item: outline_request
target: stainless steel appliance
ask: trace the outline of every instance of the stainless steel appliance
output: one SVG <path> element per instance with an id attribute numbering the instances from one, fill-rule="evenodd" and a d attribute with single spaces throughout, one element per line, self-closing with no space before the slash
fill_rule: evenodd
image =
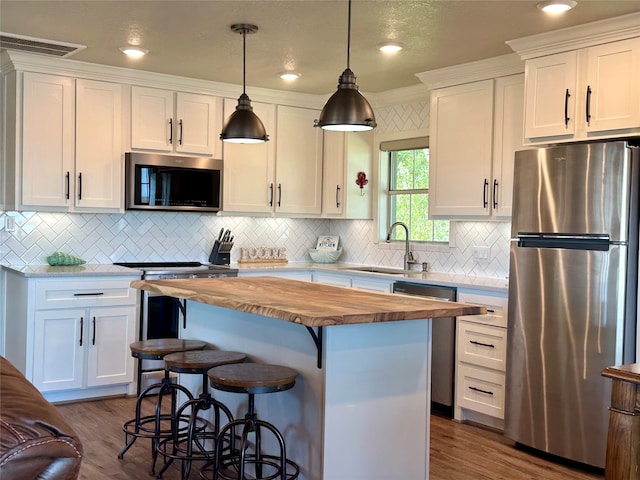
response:
<path id="1" fill-rule="evenodd" d="M 222 193 L 223 161 L 219 159 L 188 157 L 143 153 L 125 153 L 125 209 L 146 210 L 219 211 L 222 207 Z"/>
<path id="2" fill-rule="evenodd" d="M 432 375 L 431 386 L 432 412 L 453 418 L 455 343 L 455 316 L 446 318 L 440 318 L 432 322 Z M 413 295 L 448 301 L 455 301 L 457 292 L 455 288 L 412 283 L 408 282 L 394 282 L 393 287 L 393 293 Z"/>
<path id="3" fill-rule="evenodd" d="M 185 307 L 178 299 L 141 290 L 140 297 L 140 317 L 139 340 L 162 338 L 179 338 L 180 322 L 181 317 L 184 328 L 187 320 Z M 185 278 L 203 278 L 236 277 L 238 273 L 237 269 L 222 265 L 203 264 L 199 262 L 119 262 L 115 264 L 143 271 L 142 280 L 178 279 Z M 138 364 L 138 392 L 155 382 L 164 374 L 157 369 L 163 369 L 163 361 L 151 360 L 141 360 Z"/>
<path id="4" fill-rule="evenodd" d="M 596 467 L 604 467 L 611 385 L 599 374 L 604 367 L 635 361 L 635 331 L 637 298 L 639 149 L 621 141 L 601 143 L 584 143 L 517 152 L 515 158 L 514 189 L 510 267 L 505 435 L 520 444 Z"/>

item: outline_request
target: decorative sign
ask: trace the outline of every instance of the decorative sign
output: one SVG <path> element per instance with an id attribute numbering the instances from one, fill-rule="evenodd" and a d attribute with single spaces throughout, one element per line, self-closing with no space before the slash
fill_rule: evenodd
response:
<path id="1" fill-rule="evenodd" d="M 368 180 L 366 177 L 366 173 L 362 171 L 361 171 L 357 173 L 357 177 L 355 182 L 359 187 L 361 191 L 361 195 L 365 195 L 363 190 L 364 186 L 368 184 Z"/>
<path id="2" fill-rule="evenodd" d="M 317 250 L 337 250 L 339 243 L 339 235 L 321 235 L 318 239 L 316 247 Z"/>

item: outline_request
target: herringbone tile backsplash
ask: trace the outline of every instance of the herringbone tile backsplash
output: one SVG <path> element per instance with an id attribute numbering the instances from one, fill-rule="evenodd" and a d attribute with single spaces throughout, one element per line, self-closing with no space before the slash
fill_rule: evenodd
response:
<path id="1" fill-rule="evenodd" d="M 15 232 L 0 231 L 0 264 L 44 264 L 48 255 L 55 251 L 71 253 L 90 263 L 112 263 L 118 261 L 207 261 L 211 247 L 221 228 L 230 228 L 235 236 L 235 246 L 232 252 L 232 261 L 237 261 L 240 247 L 286 247 L 289 262 L 309 261 L 307 250 L 315 245 L 318 236 L 322 234 L 336 234 L 340 236 L 344 252 L 340 260 L 347 262 L 401 267 L 403 260 L 404 249 L 402 245 L 374 244 L 373 221 L 363 220 L 321 220 L 277 218 L 227 217 L 193 213 L 146 212 L 129 212 L 122 214 L 83 214 L 0 212 L 0 220 L 4 226 L 4 215 L 15 217 Z M 411 243 L 418 260 L 430 262 L 434 271 L 503 278 L 508 273 L 508 255 L 509 223 L 457 222 L 455 226 L 454 243 L 450 246 L 424 246 Z M 477 245 L 490 247 L 490 260 L 474 260 L 472 247 Z"/>

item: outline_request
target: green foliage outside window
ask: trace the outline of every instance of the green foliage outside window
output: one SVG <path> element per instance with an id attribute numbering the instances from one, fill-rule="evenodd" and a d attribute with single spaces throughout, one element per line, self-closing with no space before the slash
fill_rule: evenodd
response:
<path id="1" fill-rule="evenodd" d="M 390 223 L 398 221 L 404 222 L 409 228 L 411 241 L 438 242 L 449 242 L 449 220 L 428 220 L 429 182 L 429 148 L 395 151 L 389 152 L 389 215 Z M 392 238 L 398 240 L 404 240 L 405 236 L 404 228 L 394 229 Z"/>

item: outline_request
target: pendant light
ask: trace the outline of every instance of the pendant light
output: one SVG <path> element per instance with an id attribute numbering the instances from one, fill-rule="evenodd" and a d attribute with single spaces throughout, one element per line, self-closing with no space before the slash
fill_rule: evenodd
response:
<path id="1" fill-rule="evenodd" d="M 231 30 L 236 33 L 241 33 L 243 37 L 243 93 L 238 99 L 238 103 L 234 112 L 229 118 L 222 130 L 220 137 L 222 141 L 233 143 L 261 143 L 269 140 L 263 123 L 253 111 L 250 98 L 246 93 L 246 35 L 257 32 L 259 27 L 249 24 L 235 24 L 231 26 Z"/>
<path id="2" fill-rule="evenodd" d="M 315 121 L 314 126 L 327 130 L 342 131 L 364 131 L 373 129 L 377 126 L 373 110 L 368 101 L 358 90 L 355 75 L 350 68 L 351 9 L 351 0 L 349 0 L 348 17 L 347 67 L 340 77 L 336 92 L 330 97 L 321 112 L 319 119 Z"/>

